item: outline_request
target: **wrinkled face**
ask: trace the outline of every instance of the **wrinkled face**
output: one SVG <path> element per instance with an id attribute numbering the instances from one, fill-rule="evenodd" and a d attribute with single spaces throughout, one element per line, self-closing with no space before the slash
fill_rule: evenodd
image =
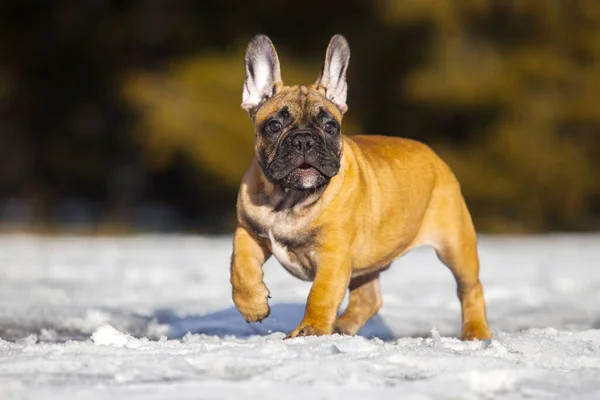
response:
<path id="1" fill-rule="evenodd" d="M 326 52 L 325 61 L 316 82 L 312 85 L 286 86 L 282 82 L 279 61 L 276 50 L 268 37 L 260 34 L 253 37 L 249 43 L 245 55 L 245 76 L 241 107 L 246 110 L 255 122 L 255 150 L 258 162 L 267 179 L 285 189 L 302 190 L 310 190 L 320 188 L 327 184 L 339 171 L 342 152 L 342 141 L 340 127 L 342 116 L 347 111 L 346 98 L 347 93 L 346 74 L 350 57 L 350 50 L 346 39 L 341 35 L 333 35 Z"/>
<path id="2" fill-rule="evenodd" d="M 282 87 L 274 96 L 265 101 L 257 111 L 255 117 L 255 149 L 258 162 L 268 180 L 287 189 L 302 190 L 315 189 L 327 184 L 339 171 L 342 152 L 342 140 L 340 130 L 342 117 L 337 107 L 314 87 L 302 86 Z"/>

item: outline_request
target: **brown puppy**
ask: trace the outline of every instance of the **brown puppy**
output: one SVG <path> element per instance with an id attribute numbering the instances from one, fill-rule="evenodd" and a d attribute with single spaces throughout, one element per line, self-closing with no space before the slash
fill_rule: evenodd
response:
<path id="1" fill-rule="evenodd" d="M 462 308 L 462 338 L 466 340 L 490 338 L 479 271 L 476 234 L 458 183 L 448 166 L 429 147 L 413 140 L 379 136 L 342 136 L 341 130 L 342 117 L 346 110 L 346 73 L 351 51 L 345 38 L 337 34 L 330 42 L 320 76 L 313 85 L 286 86 L 282 83 L 279 62 L 274 46 L 265 35 L 257 35 L 249 42 L 245 58 L 245 79 L 242 106 L 253 119 L 255 126 L 255 158 L 243 178 L 237 202 L 238 221 L 231 260 L 231 278 L 233 302 L 248 322 L 262 321 L 269 315 L 268 290 L 263 281 L 262 265 L 272 254 L 293 275 L 301 279 L 314 281 L 308 299 L 303 320 L 288 337 L 340 333 L 354 335 L 382 306 L 379 284 L 380 272 L 388 268 L 393 260 L 416 246 L 427 245 L 433 246 L 442 262 L 448 266 L 455 277 Z M 348 309 L 338 318 L 338 310 L 348 288 L 350 292 Z"/>

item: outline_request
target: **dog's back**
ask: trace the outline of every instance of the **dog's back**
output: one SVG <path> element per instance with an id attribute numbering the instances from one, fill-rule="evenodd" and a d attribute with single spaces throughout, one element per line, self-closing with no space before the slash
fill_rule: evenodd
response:
<path id="1" fill-rule="evenodd" d="M 457 207 L 463 200 L 457 180 L 448 167 L 427 145 L 414 140 L 396 137 L 370 135 L 345 137 L 345 151 L 348 151 L 347 167 L 343 178 L 356 189 L 344 198 L 337 200 L 348 203 L 350 207 L 367 207 L 366 212 L 351 215 L 352 221 L 348 223 L 350 229 L 356 229 L 356 250 L 360 254 L 360 247 L 366 246 L 379 248 L 372 260 L 364 260 L 365 266 L 370 268 L 372 263 L 381 256 L 385 262 L 390 261 L 412 248 L 421 244 L 432 244 L 436 225 L 446 225 L 442 220 L 447 217 L 448 213 L 436 213 L 440 208 Z M 368 221 L 358 220 L 366 217 Z"/>

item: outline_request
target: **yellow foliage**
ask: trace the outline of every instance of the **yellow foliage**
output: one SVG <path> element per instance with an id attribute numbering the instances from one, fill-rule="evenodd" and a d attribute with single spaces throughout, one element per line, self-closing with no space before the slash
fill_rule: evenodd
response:
<path id="1" fill-rule="evenodd" d="M 409 73 L 405 80 L 401 95 L 423 105 L 434 104 L 443 109 L 465 112 L 491 109 L 495 116 L 479 137 L 471 137 L 467 144 L 459 147 L 439 143 L 435 146 L 455 171 L 473 211 L 478 228 L 487 231 L 543 231 L 556 224 L 573 228 L 585 226 L 582 222 L 588 214 L 593 200 L 600 192 L 600 181 L 597 177 L 600 165 L 600 3 L 596 0 L 523 1 L 487 0 L 415 0 L 403 1 L 386 0 L 378 2 L 383 20 L 389 24 L 404 24 L 418 21 L 431 23 L 433 31 L 433 42 L 427 62 Z M 530 18 L 531 24 L 524 39 L 507 42 L 483 31 L 477 34 L 478 18 L 488 17 L 494 13 L 502 13 L 506 16 L 505 30 Z"/>

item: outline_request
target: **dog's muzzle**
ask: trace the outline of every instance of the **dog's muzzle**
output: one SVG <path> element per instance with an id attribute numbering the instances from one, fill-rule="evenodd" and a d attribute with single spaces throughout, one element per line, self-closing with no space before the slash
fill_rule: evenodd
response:
<path id="1" fill-rule="evenodd" d="M 271 177 L 287 188 L 299 190 L 311 189 L 328 183 L 330 178 L 337 173 L 339 166 L 339 156 L 329 150 L 324 137 L 317 132 L 306 129 L 299 129 L 288 133 L 282 140 L 278 148 L 275 158 L 267 168 Z"/>

